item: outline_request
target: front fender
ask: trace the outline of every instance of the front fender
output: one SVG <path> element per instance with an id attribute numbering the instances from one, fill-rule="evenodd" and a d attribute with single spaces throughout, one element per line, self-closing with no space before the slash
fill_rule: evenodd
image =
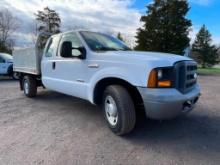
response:
<path id="1" fill-rule="evenodd" d="M 106 78 L 118 78 L 128 82 L 129 83 L 134 86 L 142 86 L 143 83 L 141 79 L 141 76 L 137 74 L 133 74 L 125 68 L 112 67 L 110 68 L 106 68 L 99 71 L 94 74 L 89 83 L 88 90 L 88 95 L 89 101 L 93 103 L 93 94 L 97 83 L 102 80 Z"/>

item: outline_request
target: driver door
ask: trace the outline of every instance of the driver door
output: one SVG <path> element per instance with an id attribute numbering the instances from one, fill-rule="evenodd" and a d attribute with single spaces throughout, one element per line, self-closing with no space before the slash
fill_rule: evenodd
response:
<path id="1" fill-rule="evenodd" d="M 85 59 L 80 59 L 81 52 L 74 49 L 72 51 L 72 56 L 70 57 L 62 57 L 60 52 L 61 50 L 62 43 L 68 41 L 72 43 L 72 47 L 75 48 L 83 47 L 83 45 L 79 38 L 75 32 L 70 32 L 72 33 L 67 33 L 62 36 L 59 46 L 58 52 L 54 62 L 55 62 L 56 66 L 54 69 L 54 75 L 53 75 L 57 85 L 55 90 L 59 91 L 59 92 L 85 99 L 87 97 L 86 92 L 86 87 L 87 85 L 85 79 L 86 81 L 87 69 L 88 69 L 87 64 L 87 60 Z"/>

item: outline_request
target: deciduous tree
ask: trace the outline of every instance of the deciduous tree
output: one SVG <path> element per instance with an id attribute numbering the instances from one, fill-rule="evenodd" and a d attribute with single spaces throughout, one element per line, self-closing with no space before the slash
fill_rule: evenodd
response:
<path id="1" fill-rule="evenodd" d="M 19 20 L 14 16 L 12 14 L 9 10 L 5 9 L 0 11 L 0 51 L 3 52 L 12 53 L 12 52 L 14 45 L 14 39 L 12 38 L 12 34 L 18 29 L 19 25 Z"/>

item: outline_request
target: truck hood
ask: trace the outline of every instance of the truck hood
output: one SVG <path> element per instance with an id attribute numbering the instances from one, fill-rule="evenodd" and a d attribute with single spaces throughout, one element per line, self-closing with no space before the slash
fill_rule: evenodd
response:
<path id="1" fill-rule="evenodd" d="M 9 63 L 13 63 L 13 59 L 7 59 L 6 62 Z"/>
<path id="2" fill-rule="evenodd" d="M 177 55 L 165 53 L 148 52 L 134 51 L 109 51 L 104 53 L 105 55 L 110 57 L 114 56 L 115 57 L 110 59 L 115 59 L 119 61 L 125 61 L 131 63 L 137 63 L 141 64 L 142 63 L 146 64 L 146 62 L 153 63 L 155 63 L 167 66 L 169 65 L 171 66 L 175 63 L 179 61 L 193 60 L 189 58 L 184 56 Z"/>

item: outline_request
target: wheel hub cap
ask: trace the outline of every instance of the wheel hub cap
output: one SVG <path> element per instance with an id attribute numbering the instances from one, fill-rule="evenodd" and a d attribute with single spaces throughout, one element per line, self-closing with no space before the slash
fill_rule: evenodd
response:
<path id="1" fill-rule="evenodd" d="M 24 84 L 24 89 L 26 94 L 28 94 L 29 90 L 29 87 L 27 81 L 25 81 Z"/>
<path id="2" fill-rule="evenodd" d="M 115 126 L 117 123 L 118 119 L 118 115 L 117 108 L 116 104 L 114 100 L 111 96 L 107 96 L 105 100 L 105 109 L 106 117 L 109 123 L 113 126 Z"/>

